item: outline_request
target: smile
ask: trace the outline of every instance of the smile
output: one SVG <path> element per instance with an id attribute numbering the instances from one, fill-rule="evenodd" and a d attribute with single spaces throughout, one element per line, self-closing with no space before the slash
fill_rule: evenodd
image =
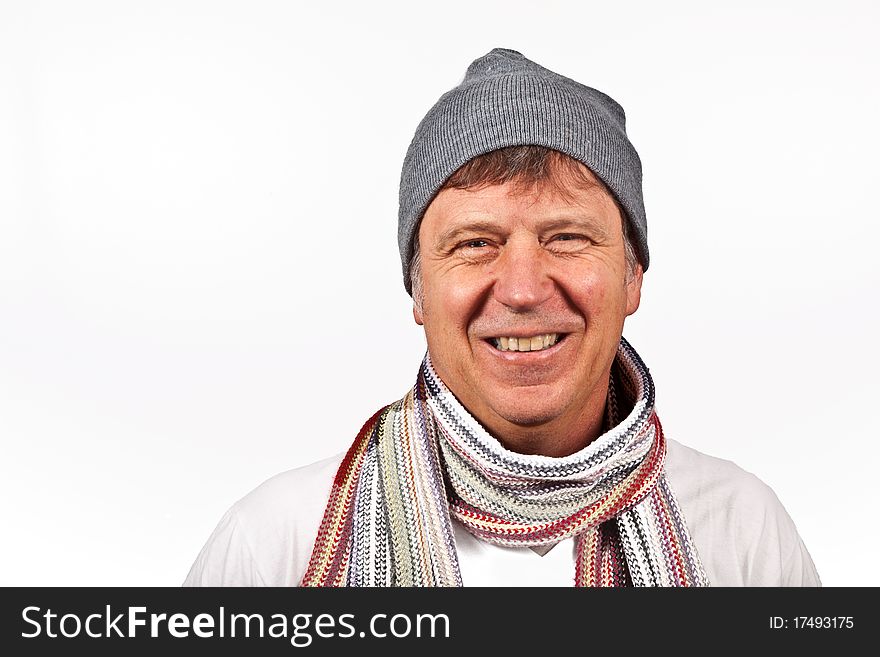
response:
<path id="1" fill-rule="evenodd" d="M 532 336 L 516 337 L 503 337 L 491 338 L 486 340 L 491 344 L 499 351 L 515 351 L 519 352 L 540 351 L 547 349 L 553 346 L 564 337 L 565 334 L 553 333 Z"/>

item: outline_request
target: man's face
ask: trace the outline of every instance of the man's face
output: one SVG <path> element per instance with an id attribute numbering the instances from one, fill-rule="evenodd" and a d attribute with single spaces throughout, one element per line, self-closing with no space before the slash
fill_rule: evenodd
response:
<path id="1" fill-rule="evenodd" d="M 636 311 L 640 299 L 641 267 L 630 273 L 627 269 L 620 211 L 600 182 L 593 189 L 583 189 L 583 182 L 561 179 L 568 192 L 564 197 L 550 187 L 519 192 L 513 182 L 472 190 L 447 189 L 440 192 L 427 209 L 419 230 L 423 283 L 423 307 L 414 309 L 415 320 L 424 326 L 429 352 L 437 374 L 471 413 L 498 439 L 514 450 L 558 456 L 578 450 L 594 437 L 603 413 L 610 367 L 615 356 L 625 317 Z"/>

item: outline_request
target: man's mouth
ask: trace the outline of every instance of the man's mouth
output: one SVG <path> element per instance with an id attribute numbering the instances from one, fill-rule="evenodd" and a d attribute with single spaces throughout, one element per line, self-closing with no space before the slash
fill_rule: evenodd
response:
<path id="1" fill-rule="evenodd" d="M 505 337 L 489 338 L 487 341 L 500 351 L 516 351 L 520 352 L 535 351 L 540 351 L 551 347 L 564 338 L 566 334 L 553 333 L 522 337 Z"/>

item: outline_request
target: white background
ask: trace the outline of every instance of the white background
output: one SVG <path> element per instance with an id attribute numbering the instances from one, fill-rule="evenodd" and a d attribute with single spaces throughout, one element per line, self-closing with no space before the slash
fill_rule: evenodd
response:
<path id="1" fill-rule="evenodd" d="M 21 2 L 0 2 L 0 440 L 0 583 L 8 585 L 177 585 L 224 510 L 268 476 L 343 451 L 367 417 L 411 386 L 425 345 L 401 282 L 396 242 L 397 185 L 401 161 L 416 124 L 441 93 L 458 83 L 470 61 L 497 46 L 517 49 L 534 61 L 613 95 L 627 110 L 629 133 L 643 160 L 652 263 L 645 280 L 643 305 L 624 331 L 653 370 L 666 435 L 708 453 L 731 459 L 771 484 L 793 517 L 826 585 L 879 585 L 877 519 L 878 273 L 878 69 L 877 2 L 474 2 L 207 2 Z"/>

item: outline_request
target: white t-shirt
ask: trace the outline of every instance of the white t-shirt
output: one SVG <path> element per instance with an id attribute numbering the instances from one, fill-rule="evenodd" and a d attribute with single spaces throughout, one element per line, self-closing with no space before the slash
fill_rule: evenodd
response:
<path id="1" fill-rule="evenodd" d="M 772 490 L 757 478 L 729 461 L 713 458 L 668 439 L 666 473 L 712 586 L 821 586 L 817 571 L 792 521 Z M 276 475 L 237 502 L 227 511 L 195 561 L 183 585 L 187 586 L 293 586 L 299 584 L 308 564 L 336 471 L 344 454 Z M 454 534 L 464 586 L 572 586 L 574 578 L 574 539 L 563 540 L 548 551 L 502 547 L 479 540 L 453 520 Z"/>

